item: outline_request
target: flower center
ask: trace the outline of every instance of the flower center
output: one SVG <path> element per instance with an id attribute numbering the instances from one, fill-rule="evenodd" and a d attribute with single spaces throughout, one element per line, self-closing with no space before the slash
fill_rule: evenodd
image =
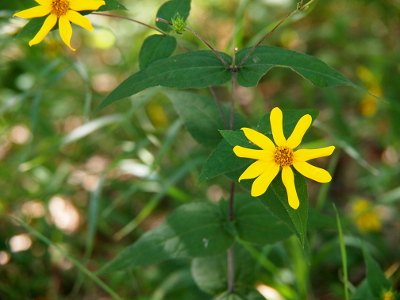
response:
<path id="1" fill-rule="evenodd" d="M 276 147 L 276 149 L 274 155 L 274 159 L 275 163 L 281 166 L 281 167 L 285 167 L 291 165 L 293 162 L 293 151 L 292 149 L 285 146 L 279 146 L 281 147 Z"/>
<path id="2" fill-rule="evenodd" d="M 51 3 L 52 10 L 52 14 L 54 14 L 58 17 L 59 17 L 66 14 L 69 9 L 69 1 L 65 0 L 53 0 Z"/>

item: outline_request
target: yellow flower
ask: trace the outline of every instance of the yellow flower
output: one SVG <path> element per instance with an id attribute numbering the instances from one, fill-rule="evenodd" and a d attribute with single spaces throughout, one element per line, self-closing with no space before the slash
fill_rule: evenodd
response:
<path id="1" fill-rule="evenodd" d="M 76 11 L 93 10 L 97 10 L 100 6 L 105 5 L 105 1 L 83 0 L 34 0 L 40 5 L 20 12 L 13 15 L 22 18 L 35 18 L 49 15 L 45 20 L 44 24 L 34 38 L 29 43 L 30 46 L 40 43 L 44 38 L 56 24 L 58 19 L 60 35 L 65 44 L 74 51 L 70 44 L 70 42 L 72 35 L 72 28 L 70 22 L 72 22 L 84 28 L 89 31 L 93 31 L 93 27 L 88 19 Z"/>
<path id="2" fill-rule="evenodd" d="M 270 120 L 273 138 L 275 144 L 266 136 L 254 130 L 247 128 L 242 128 L 243 132 L 249 140 L 263 150 L 258 150 L 250 149 L 239 146 L 235 146 L 233 150 L 238 157 L 257 159 L 257 161 L 250 165 L 240 177 L 239 182 L 243 179 L 252 179 L 257 177 L 252 185 L 251 192 L 251 196 L 256 197 L 262 195 L 282 168 L 282 180 L 287 192 L 289 205 L 294 209 L 298 209 L 299 201 L 294 182 L 294 176 L 291 165 L 301 174 L 316 181 L 323 183 L 331 181 L 331 176 L 326 170 L 313 166 L 306 162 L 312 159 L 331 155 L 335 147 L 333 146 L 313 150 L 303 149 L 293 151 L 294 148 L 298 147 L 305 133 L 311 124 L 312 120 L 310 115 L 304 115 L 298 122 L 290 137 L 286 140 L 283 131 L 283 118 L 282 111 L 277 107 L 272 110 L 270 116 Z"/>
<path id="3" fill-rule="evenodd" d="M 372 205 L 372 203 L 369 199 L 359 198 L 353 203 L 352 207 L 352 211 L 354 219 L 359 231 L 364 232 L 373 232 L 380 231 L 381 227 L 381 221 L 377 211 Z"/>
<path id="4" fill-rule="evenodd" d="M 390 291 L 386 292 L 383 296 L 383 300 L 394 300 L 395 298 L 394 294 Z"/>

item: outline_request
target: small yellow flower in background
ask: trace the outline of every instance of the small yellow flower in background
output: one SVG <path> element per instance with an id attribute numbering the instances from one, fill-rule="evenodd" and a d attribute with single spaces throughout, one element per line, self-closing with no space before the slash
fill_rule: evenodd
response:
<path id="1" fill-rule="evenodd" d="M 60 35 L 65 44 L 74 51 L 76 50 L 71 47 L 70 42 L 72 35 L 72 28 L 70 22 L 72 22 L 84 28 L 89 31 L 93 31 L 93 27 L 88 19 L 76 11 L 93 10 L 97 10 L 100 6 L 105 5 L 105 1 L 83 0 L 34 0 L 40 5 L 20 12 L 13 15 L 25 19 L 41 17 L 49 15 L 45 20 L 44 24 L 34 38 L 29 43 L 30 46 L 40 43 L 44 38 L 56 24 L 58 19 Z"/>
<path id="2" fill-rule="evenodd" d="M 352 205 L 352 213 L 355 220 L 355 223 L 360 232 L 375 232 L 380 231 L 381 227 L 381 220 L 376 209 L 372 206 L 372 202 L 370 200 L 363 198 L 358 198 Z"/>
<path id="3" fill-rule="evenodd" d="M 383 300 L 394 300 L 395 298 L 394 294 L 390 291 L 386 292 L 383 296 Z"/>
<path id="4" fill-rule="evenodd" d="M 270 120 L 273 138 L 275 144 L 266 136 L 254 130 L 247 128 L 242 128 L 243 132 L 249 140 L 263 150 L 258 150 L 250 149 L 239 146 L 235 146 L 233 150 L 238 157 L 257 159 L 257 161 L 250 165 L 240 177 L 239 182 L 243 179 L 251 179 L 256 178 L 252 185 L 251 194 L 254 198 L 266 192 L 267 188 L 282 168 L 282 180 L 287 192 L 289 205 L 294 209 L 298 209 L 299 201 L 294 182 L 294 176 L 291 165 L 301 174 L 318 182 L 325 183 L 331 181 L 331 176 L 326 170 L 313 166 L 306 162 L 312 159 L 331 155 L 335 148 L 334 146 L 317 149 L 302 149 L 295 151 L 292 150 L 299 146 L 305 133 L 311 124 L 312 120 L 310 115 L 304 115 L 298 122 L 290 137 L 286 140 L 283 131 L 283 115 L 281 110 L 277 107 L 272 110 L 270 116 Z"/>

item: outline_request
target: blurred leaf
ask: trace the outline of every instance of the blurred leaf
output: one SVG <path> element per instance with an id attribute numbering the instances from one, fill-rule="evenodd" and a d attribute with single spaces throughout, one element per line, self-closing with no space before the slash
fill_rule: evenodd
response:
<path id="1" fill-rule="evenodd" d="M 16 36 L 15 38 L 17 39 L 22 38 L 27 38 L 32 39 L 39 31 L 43 25 L 44 22 L 47 17 L 48 16 L 43 16 L 45 17 L 34 18 L 29 21 L 19 32 Z M 106 2 L 106 4 L 100 7 L 97 11 L 102 11 L 123 10 L 127 10 L 122 4 L 115 0 L 102 0 Z M 80 11 L 81 15 L 85 15 L 89 14 L 93 11 Z M 56 30 L 58 29 L 58 25 L 57 23 L 51 31 Z"/>
<path id="2" fill-rule="evenodd" d="M 228 284 L 227 254 L 224 253 L 217 256 L 198 258 L 193 258 L 191 265 L 191 270 L 193 278 L 200 289 L 205 292 L 214 295 L 223 292 L 226 288 Z M 255 279 L 255 274 L 254 270 L 256 265 L 256 261 L 248 251 L 244 247 L 237 243 L 234 243 L 234 253 L 235 285 L 241 287 L 252 284 Z"/>
<path id="3" fill-rule="evenodd" d="M 379 299 L 382 295 L 386 291 L 390 290 L 391 286 L 389 280 L 388 280 L 376 261 L 372 257 L 363 245 L 363 253 L 367 268 L 367 280 L 369 289 L 374 296 Z"/>
<path id="4" fill-rule="evenodd" d="M 191 6 L 191 0 L 173 0 L 165 3 L 161 6 L 156 15 L 156 17 L 161 18 L 167 21 L 171 22 L 171 20 L 175 15 L 177 13 L 185 20 L 188 18 Z M 163 22 L 156 22 L 157 27 L 166 32 L 170 32 L 171 30 L 170 26 L 167 24 Z"/>
<path id="5" fill-rule="evenodd" d="M 276 217 L 261 203 L 256 198 L 252 197 L 248 194 L 235 193 L 234 202 L 234 222 L 236 230 L 240 239 L 248 243 L 260 245 L 272 244 L 287 238 L 293 234 L 293 233 L 280 219 Z M 228 216 L 228 208 L 229 202 L 222 200 L 221 199 L 220 203 Z"/>
<path id="6" fill-rule="evenodd" d="M 114 123 L 118 123 L 124 121 L 125 119 L 122 115 L 118 114 L 114 114 L 116 115 L 110 115 L 98 118 L 82 125 L 82 126 L 76 128 L 63 138 L 62 143 L 64 145 L 69 144 L 78 140 L 105 126 Z"/>
<path id="7" fill-rule="evenodd" d="M 21 220 L 12 216 L 10 217 L 21 225 L 27 230 L 33 234 L 48 246 L 52 246 L 56 249 L 64 256 L 76 267 L 83 273 L 91 279 L 108 293 L 113 299 L 118 300 L 124 300 L 118 296 L 113 290 L 100 280 L 97 276 L 82 265 L 79 261 L 74 258 L 61 247 L 55 243 L 50 240 L 39 232 Z"/>
<path id="8" fill-rule="evenodd" d="M 227 291 L 221 294 L 212 299 L 213 300 L 265 300 L 264 296 L 261 295 L 256 289 L 252 288 L 248 288 L 248 289 L 241 291 L 236 291 L 233 293 L 231 293 Z"/>
<path id="9" fill-rule="evenodd" d="M 148 88 L 161 85 L 165 87 L 180 88 L 202 88 L 212 86 L 221 85 L 232 79 L 232 73 L 219 59 L 211 50 L 205 51 L 197 51 L 185 53 L 168 58 L 161 59 L 153 63 L 146 68 L 134 74 L 122 83 L 103 100 L 93 113 L 92 116 L 96 114 L 101 110 L 116 101 L 135 94 Z M 233 59 L 224 53 L 220 53 L 230 65 Z"/>
<path id="10" fill-rule="evenodd" d="M 336 206 L 333 204 L 334 209 L 336 214 L 337 226 L 339 235 L 340 247 L 342 262 L 343 276 L 344 288 L 345 300 L 349 300 L 348 287 L 348 273 L 347 254 L 344 239 L 342 227 L 338 212 L 337 211 Z"/>
<path id="11" fill-rule="evenodd" d="M 239 85 L 246 87 L 255 87 L 262 76 L 268 72 L 272 68 L 277 66 L 290 68 L 297 73 L 318 87 L 325 87 L 341 85 L 347 85 L 363 90 L 348 80 L 342 75 L 315 57 L 286 49 L 269 46 L 258 46 L 239 69 L 237 79 Z M 236 53 L 236 62 L 241 62 L 251 48 L 246 48 Z"/>
<path id="12" fill-rule="evenodd" d="M 368 286 L 368 282 L 366 278 L 365 280 L 362 281 L 357 288 L 350 299 L 353 300 L 366 300 L 364 299 L 373 300 L 378 300 L 378 298 L 377 298 L 372 295 L 370 290 Z"/>
<path id="13" fill-rule="evenodd" d="M 110 262 L 101 268 L 98 273 L 106 273 L 121 270 L 127 268 L 151 264 L 159 262 L 163 260 L 175 258 L 212 256 L 224 252 L 232 245 L 234 238 L 225 230 L 223 225 L 224 221 L 216 205 L 205 202 L 182 205 L 167 217 L 161 225 L 154 229 L 147 232 L 143 235 L 132 245 L 126 248 L 120 253 Z"/>
<path id="14" fill-rule="evenodd" d="M 322 229 L 332 229 L 332 230 L 337 228 L 337 225 L 334 218 L 323 213 L 311 207 L 309 207 L 308 224 L 308 228 L 309 230 Z"/>
<path id="15" fill-rule="evenodd" d="M 169 57 L 174 51 L 176 47 L 177 43 L 175 38 L 170 36 L 164 35 L 152 35 L 147 37 L 144 42 L 140 50 L 139 57 L 139 66 L 141 70 L 145 68 L 152 63 L 160 59 Z"/>
<path id="16" fill-rule="evenodd" d="M 134 219 L 127 224 L 120 230 L 114 235 L 114 239 L 118 241 L 127 235 L 135 229 L 143 220 L 149 216 L 152 211 L 156 208 L 158 204 L 173 186 L 183 178 L 187 175 L 188 172 L 199 165 L 203 164 L 204 160 L 204 157 L 196 157 L 198 158 L 193 158 L 183 163 L 183 165 L 176 171 L 167 175 L 166 181 L 162 181 L 162 189 L 156 194 L 150 198 L 143 209 L 136 215 Z"/>
<path id="17" fill-rule="evenodd" d="M 218 146 L 222 139 L 222 137 L 218 130 L 225 128 L 224 122 L 219 109 L 214 99 L 206 96 L 184 91 L 166 90 L 162 92 L 169 97 L 178 113 L 182 119 L 188 131 L 196 141 L 204 146 L 213 148 Z M 235 112 L 234 119 L 235 128 L 239 128 L 249 126 L 247 121 L 238 113 Z M 222 107 L 226 119 L 229 124 L 230 110 L 225 107 Z"/>

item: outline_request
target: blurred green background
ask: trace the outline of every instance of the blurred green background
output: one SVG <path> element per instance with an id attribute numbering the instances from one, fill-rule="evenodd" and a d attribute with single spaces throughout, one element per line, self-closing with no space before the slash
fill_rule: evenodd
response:
<path id="1" fill-rule="evenodd" d="M 217 201 L 228 194 L 229 184 L 226 178 L 217 178 L 199 186 L 195 184 L 209 151 L 196 144 L 186 131 L 169 101 L 154 88 L 109 106 L 89 121 L 89 116 L 102 99 L 124 79 L 138 70 L 138 53 L 145 38 L 155 32 L 145 27 L 123 20 L 91 15 L 90 19 L 95 28 L 92 33 L 74 25 L 71 45 L 78 50 L 72 53 L 61 41 L 58 31 L 53 31 L 38 46 L 28 47 L 28 40 L 13 39 L 26 20 L 11 17 L 15 12 L 36 5 L 32 0 L 0 1 L 0 299 L 102 299 L 112 299 L 101 288 L 79 272 L 76 267 L 53 247 L 49 247 L 11 219 L 9 215 L 17 216 L 65 250 L 94 272 L 147 230 L 158 225 L 168 213 L 181 204 L 193 201 Z M 335 144 L 337 149 L 331 158 L 317 160 L 316 164 L 330 170 L 334 181 L 324 186 L 308 180 L 310 207 L 334 217 L 332 202 L 338 206 L 343 223 L 348 256 L 349 280 L 355 287 L 366 277 L 360 244 L 361 239 L 396 287 L 400 288 L 400 214 L 399 210 L 400 190 L 400 0 L 315 1 L 305 13 L 296 15 L 263 43 L 306 53 L 317 57 L 383 101 L 349 87 L 318 89 L 288 69 L 272 69 L 260 82 L 257 88 L 237 88 L 237 109 L 255 126 L 260 118 L 277 105 L 282 109 L 299 108 L 316 108 L 321 111 L 318 121 L 305 137 L 306 148 Z M 257 264 L 257 288 L 270 300 L 313 299 L 328 300 L 343 299 L 342 271 L 338 235 L 334 226 L 324 226 L 310 217 L 311 264 L 308 265 L 295 238 L 260 249 L 277 268 L 268 270 Z M 288 0 L 193 0 L 188 24 L 219 50 L 232 54 L 234 47 L 242 48 L 252 46 L 277 23 L 296 7 L 296 1 Z M 190 260 L 178 260 L 103 276 L 102 280 L 125 299 L 150 299 L 193 300 L 211 298 L 198 289 L 190 275 Z M 127 1 L 122 2 L 130 11 L 113 13 L 136 19 L 154 26 L 156 13 L 163 0 Z M 177 39 L 188 50 L 207 49 L 194 36 L 187 32 Z M 216 87 L 220 101 L 230 101 L 226 87 Z M 184 52 L 179 46 L 174 53 Z"/>

